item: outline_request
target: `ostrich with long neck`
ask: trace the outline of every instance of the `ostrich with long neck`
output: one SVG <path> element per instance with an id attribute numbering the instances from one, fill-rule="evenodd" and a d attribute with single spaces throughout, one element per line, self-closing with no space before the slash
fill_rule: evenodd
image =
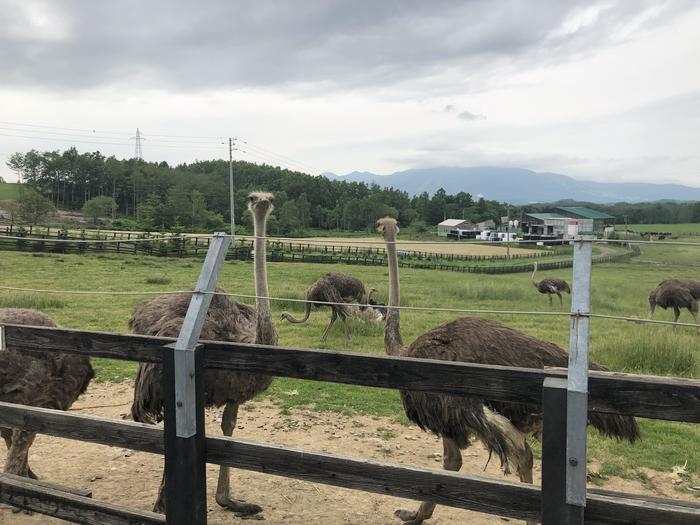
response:
<path id="1" fill-rule="evenodd" d="M 540 369 L 546 366 L 566 367 L 568 359 L 566 352 L 554 344 L 531 337 L 494 320 L 468 317 L 458 319 L 439 326 L 418 337 L 410 346 L 406 347 L 401 337 L 399 312 L 400 298 L 398 264 L 395 241 L 399 230 L 395 219 L 385 218 L 378 221 L 378 229 L 386 243 L 390 283 L 389 302 L 384 335 L 385 351 L 390 355 Z M 542 420 L 541 407 L 533 405 L 497 402 L 477 398 L 408 391 L 401 391 L 401 397 L 407 417 L 424 430 L 429 430 L 442 438 L 444 448 L 443 465 L 446 470 L 458 471 L 462 464 L 461 450 L 468 446 L 471 434 L 480 439 L 488 450 L 498 456 L 506 474 L 513 466 L 521 481 L 531 483 L 533 459 L 532 452 L 525 438 L 526 432 L 540 430 Z M 608 436 L 633 442 L 640 436 L 637 424 L 632 417 L 590 413 L 588 422 Z M 398 510 L 395 515 L 409 525 L 417 525 L 432 516 L 436 503 L 424 502 L 417 511 Z M 591 369 L 603 370 L 603 367 L 592 363 Z"/>
<path id="2" fill-rule="evenodd" d="M 201 334 L 200 339 L 277 345 L 277 334 L 272 321 L 267 282 L 266 257 L 266 221 L 273 207 L 273 196 L 268 193 L 251 193 L 248 199 L 248 207 L 253 214 L 255 229 L 254 263 L 255 273 L 256 308 L 238 303 L 226 295 L 214 295 Z M 239 406 L 266 390 L 271 385 L 271 376 L 206 368 L 204 374 L 205 406 L 224 406 L 221 426 L 224 436 L 231 436 L 236 425 Z M 177 337 L 189 305 L 191 293 L 165 295 L 139 305 L 129 322 L 129 326 L 138 334 Z M 135 421 L 154 423 L 163 420 L 163 396 L 161 380 L 161 366 L 152 364 L 140 364 L 137 376 L 131 413 Z M 233 498 L 230 494 L 229 467 L 221 465 L 216 492 L 216 500 L 219 505 L 241 516 L 257 514 L 262 510 L 260 506 Z M 154 509 L 157 513 L 165 510 L 163 482 Z"/>

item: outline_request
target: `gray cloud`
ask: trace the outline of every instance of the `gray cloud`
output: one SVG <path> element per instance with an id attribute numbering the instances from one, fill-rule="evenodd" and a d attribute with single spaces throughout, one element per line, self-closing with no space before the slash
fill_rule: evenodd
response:
<path id="1" fill-rule="evenodd" d="M 469 121 L 480 120 L 482 120 L 486 118 L 486 116 L 481 114 L 477 114 L 467 111 L 463 111 L 459 113 L 458 118 Z"/>
<path id="2" fill-rule="evenodd" d="M 510 64 L 524 68 L 551 61 L 566 61 L 578 53 L 589 52 L 609 43 L 621 26 L 658 2 L 646 0 L 608 4 L 590 23 L 563 31 L 568 21 L 592 4 L 586 1 L 562 0 L 523 1 L 451 0 L 389 2 L 328 0 L 260 2 L 216 0 L 200 4 L 179 0 L 105 2 L 20 0 L 0 0 L 0 53 L 4 86 L 80 89 L 119 84 L 143 88 L 190 90 L 286 86 L 311 87 L 312 91 L 366 88 L 404 88 L 451 70 L 466 84 L 488 73 L 492 66 Z M 692 2 L 680 0 L 664 7 L 644 23 L 648 25 L 662 24 L 688 9 Z M 439 85 L 427 89 L 444 90 L 450 86 Z"/>

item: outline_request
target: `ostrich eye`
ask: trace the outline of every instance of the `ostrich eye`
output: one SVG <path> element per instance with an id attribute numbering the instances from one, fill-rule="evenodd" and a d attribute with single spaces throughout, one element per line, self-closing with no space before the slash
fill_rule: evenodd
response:
<path id="1" fill-rule="evenodd" d="M 269 199 L 270 204 L 271 203 L 274 203 L 274 197 L 271 196 Z"/>
<path id="2" fill-rule="evenodd" d="M 255 197 L 251 196 L 248 197 L 248 202 L 252 204 L 253 203 L 255 202 Z"/>

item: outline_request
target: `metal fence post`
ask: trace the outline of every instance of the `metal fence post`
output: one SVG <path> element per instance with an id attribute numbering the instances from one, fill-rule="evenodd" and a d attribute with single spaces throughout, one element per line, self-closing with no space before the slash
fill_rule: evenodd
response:
<path id="1" fill-rule="evenodd" d="M 166 346 L 163 357 L 163 380 L 165 412 L 165 480 L 166 524 L 171 525 L 205 525 L 207 520 L 206 487 L 206 461 L 204 413 L 203 354 L 198 348 L 198 342 L 212 298 L 210 292 L 215 289 L 220 269 L 224 261 L 230 241 L 229 236 L 217 232 L 211 242 L 177 340 L 174 344 Z"/>
<path id="2" fill-rule="evenodd" d="M 586 507 L 587 458 L 586 452 L 588 412 L 587 407 L 588 385 L 588 352 L 589 348 L 591 281 L 592 267 L 592 236 L 584 236 L 574 241 L 573 268 L 573 281 L 570 332 L 567 395 L 567 458 L 566 500 L 568 504 Z"/>

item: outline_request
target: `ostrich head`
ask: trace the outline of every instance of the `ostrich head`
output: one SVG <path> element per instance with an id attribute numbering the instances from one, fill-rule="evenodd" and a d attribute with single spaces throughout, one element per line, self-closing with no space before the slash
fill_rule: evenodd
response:
<path id="1" fill-rule="evenodd" d="M 392 236 L 393 233 L 394 238 L 399 231 L 399 228 L 396 220 L 390 217 L 386 217 L 378 220 L 377 223 L 377 231 L 386 239 Z"/>
<path id="2" fill-rule="evenodd" d="M 249 194 L 247 201 L 247 206 L 253 215 L 257 217 L 260 212 L 263 217 L 267 217 L 274 208 L 273 201 L 274 203 L 274 197 L 272 193 L 262 192 L 253 192 Z"/>

